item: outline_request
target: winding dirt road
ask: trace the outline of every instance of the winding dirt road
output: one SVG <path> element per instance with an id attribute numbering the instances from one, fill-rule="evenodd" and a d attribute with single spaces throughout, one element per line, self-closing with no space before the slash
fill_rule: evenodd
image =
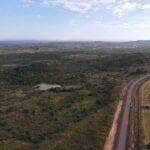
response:
<path id="1" fill-rule="evenodd" d="M 134 81 L 129 87 L 127 91 L 126 101 L 125 103 L 123 115 L 121 125 L 119 134 L 117 142 L 116 150 L 125 150 L 127 149 L 126 146 L 127 141 L 128 129 L 129 120 L 130 106 L 132 100 L 132 96 L 135 91 L 141 83 L 149 78 L 150 78 L 150 76 L 146 75 L 148 76 L 141 77 Z"/>
<path id="2" fill-rule="evenodd" d="M 150 75 L 147 75 L 131 81 L 127 86 L 126 85 L 122 91 L 122 94 L 121 99 L 116 110 L 116 112 L 114 118 L 113 124 L 108 137 L 105 144 L 104 149 L 105 150 L 114 150 L 112 149 L 119 150 L 126 150 L 127 137 L 128 133 L 129 116 L 130 110 L 130 105 L 132 100 L 132 96 L 135 91 L 142 82 L 150 78 Z M 122 108 L 123 110 L 123 113 L 120 128 L 118 134 L 119 134 L 117 139 L 115 139 L 116 137 L 118 124 L 119 122 L 119 117 L 121 110 Z M 124 104 L 123 109 L 122 107 L 122 106 L 123 102 Z M 116 147 L 114 148 L 115 143 L 116 143 Z"/>

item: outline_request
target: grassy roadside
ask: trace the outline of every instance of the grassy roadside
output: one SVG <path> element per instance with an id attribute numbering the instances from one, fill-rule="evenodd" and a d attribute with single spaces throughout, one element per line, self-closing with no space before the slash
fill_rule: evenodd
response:
<path id="1" fill-rule="evenodd" d="M 133 94 L 131 106 L 130 113 L 129 127 L 128 138 L 128 150 L 133 150 L 138 149 L 147 150 L 147 146 L 143 146 L 149 144 L 144 144 L 143 138 L 144 139 L 145 132 L 149 135 L 150 134 L 146 132 L 148 131 L 144 131 L 143 124 L 144 123 L 145 125 L 145 121 L 148 122 L 149 122 L 149 115 L 147 116 L 145 112 L 145 110 L 143 110 L 144 106 L 143 105 L 143 100 L 146 94 L 145 93 L 145 89 L 147 92 L 148 88 L 144 85 L 147 85 L 148 83 L 148 81 L 144 81 L 135 91 L 135 93 Z M 149 126 L 147 126 L 147 130 L 149 130 Z"/>
<path id="2" fill-rule="evenodd" d="M 150 81 L 147 82 L 142 86 L 140 90 L 141 106 L 141 134 L 142 148 L 143 150 L 145 149 L 149 149 L 150 147 L 150 125 L 149 127 L 150 119 Z"/>

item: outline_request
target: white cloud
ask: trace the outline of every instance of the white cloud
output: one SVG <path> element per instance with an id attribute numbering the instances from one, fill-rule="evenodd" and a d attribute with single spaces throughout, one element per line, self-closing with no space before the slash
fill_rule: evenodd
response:
<path id="1" fill-rule="evenodd" d="M 28 7 L 34 3 L 34 2 L 41 3 L 46 6 L 48 6 L 52 5 L 58 7 L 62 7 L 67 10 L 74 12 L 83 13 L 87 13 L 90 11 L 104 10 L 112 12 L 119 17 L 123 16 L 126 13 L 133 10 L 139 9 L 143 10 L 148 9 L 150 9 L 150 3 L 145 3 L 144 1 L 140 0 L 20 0 L 22 4 L 23 7 Z M 87 14 L 86 15 L 87 17 Z"/>
<path id="2" fill-rule="evenodd" d="M 125 14 L 125 13 L 129 11 L 135 10 L 139 9 L 137 10 L 144 9 L 142 10 L 150 9 L 150 3 L 145 3 L 140 0 L 130 1 L 132 0 L 120 0 L 116 6 L 114 6 L 114 12 L 113 10 L 114 14 L 115 14 L 119 16 L 120 17 Z"/>
<path id="3" fill-rule="evenodd" d="M 23 7 L 27 7 L 31 6 L 34 2 L 34 0 L 21 0 L 21 4 Z"/>
<path id="4" fill-rule="evenodd" d="M 141 8 L 144 9 L 150 9 L 150 4 L 143 4 Z"/>
<path id="5" fill-rule="evenodd" d="M 139 8 L 140 4 L 140 3 L 135 2 L 131 2 L 128 0 L 124 0 L 120 2 L 118 2 L 120 3 L 116 5 L 114 9 L 114 14 L 119 15 L 117 16 L 121 16 L 126 12 L 127 12 L 131 10 L 133 10 L 137 8 Z"/>
<path id="6" fill-rule="evenodd" d="M 52 5 L 61 6 L 68 10 L 78 12 L 85 13 L 91 10 L 95 10 L 99 7 L 104 4 L 114 3 L 116 1 L 114 0 L 43 0 L 43 4 L 48 5 Z"/>

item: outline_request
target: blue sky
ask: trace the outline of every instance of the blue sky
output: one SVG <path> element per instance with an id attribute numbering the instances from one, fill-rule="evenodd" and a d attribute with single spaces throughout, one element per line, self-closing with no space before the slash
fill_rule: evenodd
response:
<path id="1" fill-rule="evenodd" d="M 0 0 L 0 40 L 32 39 L 39 40 L 102 40 L 113 41 L 120 40 L 118 41 L 127 40 L 145 40 L 150 39 L 150 0 Z"/>

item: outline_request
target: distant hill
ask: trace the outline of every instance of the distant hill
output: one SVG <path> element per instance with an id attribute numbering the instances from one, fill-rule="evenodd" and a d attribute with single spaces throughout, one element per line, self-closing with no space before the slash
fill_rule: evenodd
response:
<path id="1" fill-rule="evenodd" d="M 150 42 L 149 40 L 145 41 L 138 41 L 120 42 L 112 42 L 94 41 L 51 41 L 45 41 L 27 40 L 24 40 L 20 41 L 0 41 L 0 54 L 20 53 L 33 53 L 37 52 L 54 51 L 103 51 L 111 53 L 121 53 L 140 52 L 144 51 L 146 52 L 150 52 Z"/>
<path id="2" fill-rule="evenodd" d="M 113 41 L 115 42 L 109 41 L 42 41 L 38 40 L 40 41 L 36 40 L 5 40 L 3 41 L 4 40 L 0 41 L 0 46 L 18 45 L 24 45 L 39 44 L 72 44 L 70 45 L 77 44 L 93 44 L 100 45 L 98 44 L 103 45 L 150 45 L 150 40 L 143 40 L 133 41 L 121 42 L 115 41 L 117 42 Z"/>
<path id="3" fill-rule="evenodd" d="M 7 41 L 0 41 L 0 46 L 4 46 L 17 45 L 22 45 L 31 44 L 35 44 L 46 43 L 43 41 L 29 40 L 19 40 L 13 41 L 9 40 Z"/>

